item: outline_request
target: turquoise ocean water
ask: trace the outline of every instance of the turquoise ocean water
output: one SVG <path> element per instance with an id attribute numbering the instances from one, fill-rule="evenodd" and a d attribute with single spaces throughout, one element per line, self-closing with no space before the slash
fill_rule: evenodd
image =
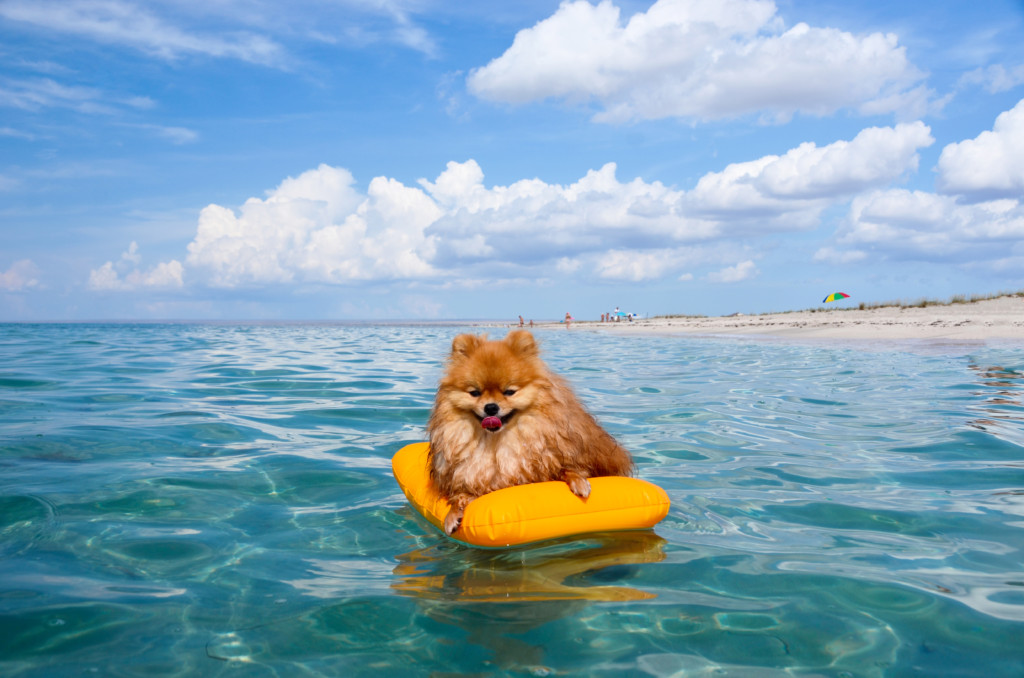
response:
<path id="1" fill-rule="evenodd" d="M 390 474 L 390 457 L 403 444 L 421 440 L 443 357 L 458 326 L 56 324 L 0 326 L 0 676 L 19 676 L 1005 676 L 1024 676 L 1024 346 L 915 344 L 863 345 L 668 337 L 618 337 L 577 330 L 537 332 L 550 365 L 570 379 L 589 408 L 635 456 L 640 476 L 665 487 L 674 502 L 670 514 L 654 531 L 610 534 L 510 550 L 473 550 L 446 540 L 412 513 Z"/>

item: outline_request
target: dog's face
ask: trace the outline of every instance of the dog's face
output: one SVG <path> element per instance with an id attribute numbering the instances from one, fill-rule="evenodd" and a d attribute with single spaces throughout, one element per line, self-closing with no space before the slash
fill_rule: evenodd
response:
<path id="1" fill-rule="evenodd" d="M 532 335 L 524 331 L 513 331 L 502 341 L 487 341 L 484 336 L 460 335 L 454 339 L 448 372 L 442 380 L 438 395 L 439 400 L 443 399 L 453 413 L 463 417 L 467 422 L 483 432 L 494 434 L 516 425 L 517 419 L 530 412 L 544 395 L 545 371 Z"/>

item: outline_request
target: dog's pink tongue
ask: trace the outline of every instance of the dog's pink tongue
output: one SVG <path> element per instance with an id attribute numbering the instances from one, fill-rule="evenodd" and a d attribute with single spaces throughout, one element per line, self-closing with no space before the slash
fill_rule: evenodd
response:
<path id="1" fill-rule="evenodd" d="M 499 430 L 502 426 L 502 422 L 500 418 L 495 416 L 490 416 L 484 418 L 481 423 L 483 428 L 490 430 Z"/>

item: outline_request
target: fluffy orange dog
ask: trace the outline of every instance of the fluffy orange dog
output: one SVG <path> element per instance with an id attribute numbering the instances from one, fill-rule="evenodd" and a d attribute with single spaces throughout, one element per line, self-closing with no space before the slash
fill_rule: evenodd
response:
<path id="1" fill-rule="evenodd" d="M 556 480 L 565 481 L 574 493 L 584 499 L 591 493 L 587 477 L 632 475 L 633 465 L 630 454 L 605 432 L 579 402 L 567 382 L 550 371 L 539 356 L 539 350 L 530 332 L 512 331 L 501 341 L 488 341 L 485 336 L 463 334 L 454 338 L 447 370 L 441 381 L 428 425 L 430 475 L 439 492 L 452 505 L 443 527 L 450 536 L 459 526 L 466 507 L 475 497 L 506 487 L 528 483 Z"/>

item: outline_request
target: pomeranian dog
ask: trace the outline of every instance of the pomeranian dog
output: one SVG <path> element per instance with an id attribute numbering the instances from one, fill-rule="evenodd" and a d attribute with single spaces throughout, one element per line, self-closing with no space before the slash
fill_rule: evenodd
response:
<path id="1" fill-rule="evenodd" d="M 446 372 L 442 377 L 428 425 L 430 475 L 440 494 L 448 500 L 451 508 L 444 522 L 444 531 L 450 535 L 458 529 L 467 505 L 476 497 L 502 488 L 529 483 L 557 480 L 566 482 L 573 493 L 586 500 L 590 492 L 589 476 L 632 476 L 633 464 L 630 454 L 607 433 L 583 407 L 565 380 L 551 372 L 541 359 L 534 337 L 527 331 L 519 330 L 510 332 L 503 340 L 487 340 L 486 335 L 463 334 L 454 338 Z"/>

